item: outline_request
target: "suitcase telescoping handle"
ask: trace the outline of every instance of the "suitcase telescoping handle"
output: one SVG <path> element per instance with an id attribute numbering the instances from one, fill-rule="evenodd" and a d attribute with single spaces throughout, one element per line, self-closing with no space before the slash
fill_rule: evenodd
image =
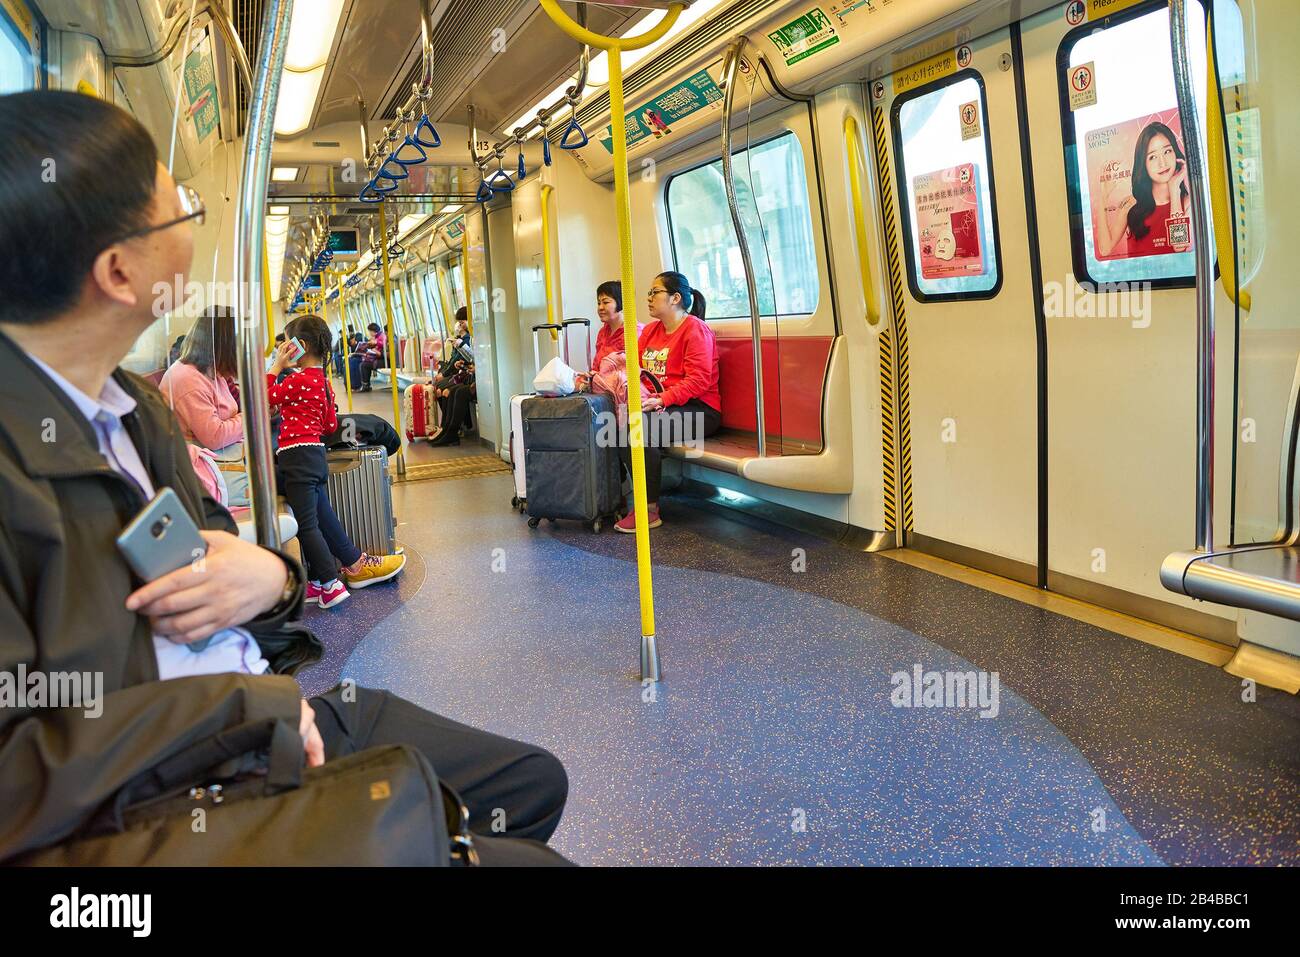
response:
<path id="1" fill-rule="evenodd" d="M 572 366 L 569 357 L 570 345 L 568 335 L 568 327 L 574 325 L 581 325 L 585 327 L 586 345 L 583 361 L 583 368 L 579 370 L 584 372 L 589 368 L 592 355 L 590 336 L 591 319 L 575 318 L 562 321 L 564 329 L 563 334 L 566 364 Z"/>
<path id="2" fill-rule="evenodd" d="M 547 323 L 531 326 L 534 336 L 534 374 L 540 373 L 542 365 L 540 358 L 539 338 L 538 333 L 544 330 L 552 332 L 554 336 L 558 338 L 563 330 L 563 325 L 556 323 Z"/>

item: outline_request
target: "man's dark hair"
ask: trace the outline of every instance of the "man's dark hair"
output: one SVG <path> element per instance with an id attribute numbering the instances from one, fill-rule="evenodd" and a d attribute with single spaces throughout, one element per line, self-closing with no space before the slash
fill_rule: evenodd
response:
<path id="1" fill-rule="evenodd" d="M 467 307 L 463 306 L 458 308 L 455 314 L 455 323 L 459 323 L 463 322 L 468 323 L 468 311 Z"/>
<path id="2" fill-rule="evenodd" d="M 7 251 L 0 259 L 0 321 L 33 324 L 49 320 L 75 306 L 97 254 L 130 232 L 147 227 L 156 187 L 157 151 L 150 133 L 126 111 L 95 97 L 70 92 L 32 91 L 0 96 L 0 247 Z"/>

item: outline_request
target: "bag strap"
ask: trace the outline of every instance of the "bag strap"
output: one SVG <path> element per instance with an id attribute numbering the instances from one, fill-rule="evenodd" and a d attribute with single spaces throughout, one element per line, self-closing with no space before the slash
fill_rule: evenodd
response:
<path id="1" fill-rule="evenodd" d="M 653 373 L 646 369 L 641 368 L 641 376 L 642 380 L 649 380 L 649 383 L 652 388 L 652 394 L 658 395 L 664 391 L 661 381 Z"/>

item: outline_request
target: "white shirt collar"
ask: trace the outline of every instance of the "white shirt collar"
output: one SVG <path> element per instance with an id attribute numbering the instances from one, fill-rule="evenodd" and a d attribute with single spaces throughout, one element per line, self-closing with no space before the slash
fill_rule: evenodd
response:
<path id="1" fill-rule="evenodd" d="M 118 420 L 136 409 L 137 401 L 126 392 L 111 375 L 107 379 L 98 399 L 92 398 L 85 393 L 36 356 L 29 353 L 29 357 L 62 389 L 87 419 L 93 424 L 102 412 Z"/>

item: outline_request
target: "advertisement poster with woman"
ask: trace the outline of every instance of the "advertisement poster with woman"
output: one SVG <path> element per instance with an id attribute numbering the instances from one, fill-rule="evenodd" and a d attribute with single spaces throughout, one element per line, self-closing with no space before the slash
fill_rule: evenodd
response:
<path id="1" fill-rule="evenodd" d="M 985 272 L 980 239 L 980 212 L 978 207 L 977 170 L 974 163 L 965 163 L 957 166 L 915 176 L 912 185 L 916 211 L 917 235 L 922 276 L 927 280 L 981 275 Z"/>
<path id="2" fill-rule="evenodd" d="M 1085 134 L 1085 145 L 1096 259 L 1103 261 L 1185 252 L 1191 248 L 1190 198 L 1178 110 L 1174 108 L 1097 129 Z"/>

